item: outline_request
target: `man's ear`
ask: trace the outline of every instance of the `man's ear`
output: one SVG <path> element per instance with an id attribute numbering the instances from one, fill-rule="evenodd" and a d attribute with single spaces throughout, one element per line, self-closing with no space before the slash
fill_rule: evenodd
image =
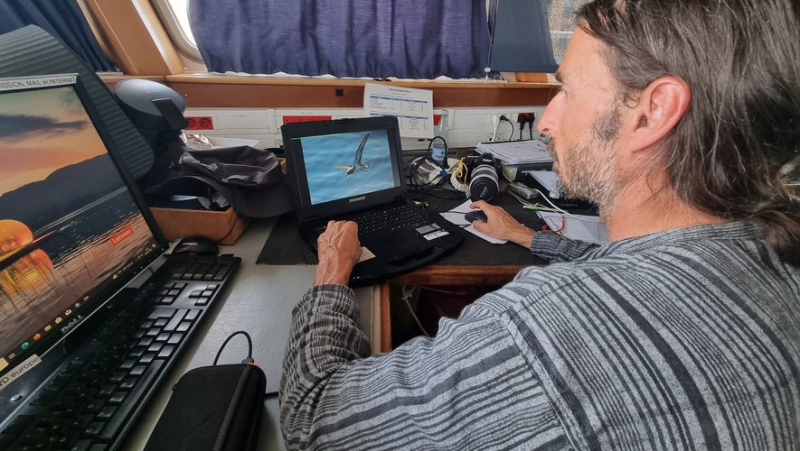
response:
<path id="1" fill-rule="evenodd" d="M 634 150 L 643 150 L 649 148 L 663 139 L 677 124 L 685 114 L 689 106 L 691 98 L 691 89 L 686 81 L 679 77 L 673 76 L 664 76 L 655 80 L 642 91 L 637 105 L 633 108 L 634 118 L 634 125 L 631 143 Z"/>

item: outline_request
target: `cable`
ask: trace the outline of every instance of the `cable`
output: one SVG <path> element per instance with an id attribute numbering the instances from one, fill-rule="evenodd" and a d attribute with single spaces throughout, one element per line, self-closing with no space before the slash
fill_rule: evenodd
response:
<path id="1" fill-rule="evenodd" d="M 432 139 L 431 139 L 428 145 L 426 157 L 430 158 L 433 161 L 437 161 L 432 158 L 432 145 L 437 139 L 442 141 L 444 148 L 444 157 L 441 163 L 436 162 L 441 166 L 443 171 L 448 170 L 447 165 L 448 157 L 447 159 L 448 149 L 448 145 L 446 140 L 441 136 L 436 136 Z M 445 120 L 443 116 L 443 118 L 439 120 Z"/>
<path id="2" fill-rule="evenodd" d="M 238 220 L 238 216 L 236 212 L 234 210 L 232 217 L 232 222 L 226 234 L 222 237 L 217 240 L 216 239 L 216 244 L 221 244 L 221 242 L 228 238 L 231 235 L 235 228 Z"/>
<path id="3" fill-rule="evenodd" d="M 507 141 L 512 141 L 515 130 L 516 129 L 514 125 L 505 115 L 501 115 L 500 118 L 500 122 L 507 122 L 511 127 L 511 132 Z"/>
<path id="4" fill-rule="evenodd" d="M 245 336 L 247 340 L 248 346 L 248 351 L 247 358 L 240 362 L 244 364 L 254 363 L 254 360 L 252 358 L 252 342 L 251 338 L 247 332 L 241 330 L 235 332 L 228 336 L 221 346 L 216 355 L 212 366 L 216 366 L 219 358 L 221 354 L 225 347 L 232 338 L 240 334 Z"/>
<path id="5" fill-rule="evenodd" d="M 409 299 L 413 294 L 413 288 L 409 291 L 407 291 L 408 284 L 401 287 L 402 295 L 402 299 L 406 304 L 413 319 L 425 336 L 429 337 L 431 336 L 422 325 L 419 319 L 416 315 L 410 304 Z"/>

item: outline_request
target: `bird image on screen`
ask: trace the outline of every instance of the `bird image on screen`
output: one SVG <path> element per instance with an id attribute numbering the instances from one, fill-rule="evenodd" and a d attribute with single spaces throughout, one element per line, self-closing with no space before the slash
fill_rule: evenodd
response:
<path id="1" fill-rule="evenodd" d="M 367 133 L 362 140 L 356 151 L 353 165 L 339 165 L 333 168 L 337 170 L 342 169 L 346 169 L 345 177 L 352 174 L 357 170 L 362 170 L 366 171 L 369 167 L 369 162 L 362 163 L 361 160 L 364 148 L 371 134 Z"/>

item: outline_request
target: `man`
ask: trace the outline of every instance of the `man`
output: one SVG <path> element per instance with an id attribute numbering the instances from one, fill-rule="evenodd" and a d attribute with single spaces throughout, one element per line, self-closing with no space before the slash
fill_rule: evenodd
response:
<path id="1" fill-rule="evenodd" d="M 791 0 L 597 0 L 580 8 L 577 28 L 557 75 L 563 86 L 540 120 L 540 131 L 549 133 L 561 180 L 570 193 L 598 202 L 612 243 L 596 247 L 524 228 L 502 210 L 480 201 L 473 204 L 485 211 L 489 221 L 475 228 L 526 247 L 553 264 L 523 269 L 513 282 L 468 306 L 457 320 L 442 320 L 436 338 L 417 338 L 390 353 L 369 358 L 369 341 L 358 328 L 358 312 L 352 291 L 344 285 L 360 253 L 354 222 L 332 222 L 320 240 L 315 284 L 295 309 L 281 385 L 281 422 L 287 447 L 308 449 L 800 449 L 800 204 L 786 183 L 796 169 L 800 137 L 800 6 Z"/>

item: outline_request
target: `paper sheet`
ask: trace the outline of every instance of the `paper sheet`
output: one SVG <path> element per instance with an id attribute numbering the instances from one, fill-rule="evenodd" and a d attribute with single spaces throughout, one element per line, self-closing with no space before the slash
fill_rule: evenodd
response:
<path id="1" fill-rule="evenodd" d="M 580 215 L 572 215 L 566 216 L 559 213 L 539 212 L 539 216 L 545 221 L 550 229 L 555 231 L 561 228 L 562 222 L 562 218 L 564 218 L 564 228 L 560 233 L 564 236 L 571 239 L 594 243 L 603 244 L 608 243 L 608 232 L 606 226 L 600 220 L 598 216 Z"/>
<path id="2" fill-rule="evenodd" d="M 463 229 L 493 244 L 503 244 L 507 242 L 507 240 L 500 240 L 489 236 L 476 230 L 464 217 L 464 215 L 472 210 L 468 207 L 472 202 L 471 200 L 467 200 L 461 205 L 441 214 L 443 218 L 456 225 L 462 226 L 469 225 Z"/>
<path id="3" fill-rule="evenodd" d="M 397 116 L 401 137 L 420 138 L 434 138 L 432 91 L 379 84 L 366 83 L 364 93 L 364 106 L 365 114 L 369 116 L 381 115 Z"/>
<path id="4" fill-rule="evenodd" d="M 497 143 L 482 143 L 477 146 L 478 151 L 492 153 L 496 158 L 505 163 L 510 164 L 539 163 L 553 163 L 553 156 L 547 150 L 547 146 L 543 142 L 536 140 L 525 140 L 523 141 L 513 141 Z"/>

